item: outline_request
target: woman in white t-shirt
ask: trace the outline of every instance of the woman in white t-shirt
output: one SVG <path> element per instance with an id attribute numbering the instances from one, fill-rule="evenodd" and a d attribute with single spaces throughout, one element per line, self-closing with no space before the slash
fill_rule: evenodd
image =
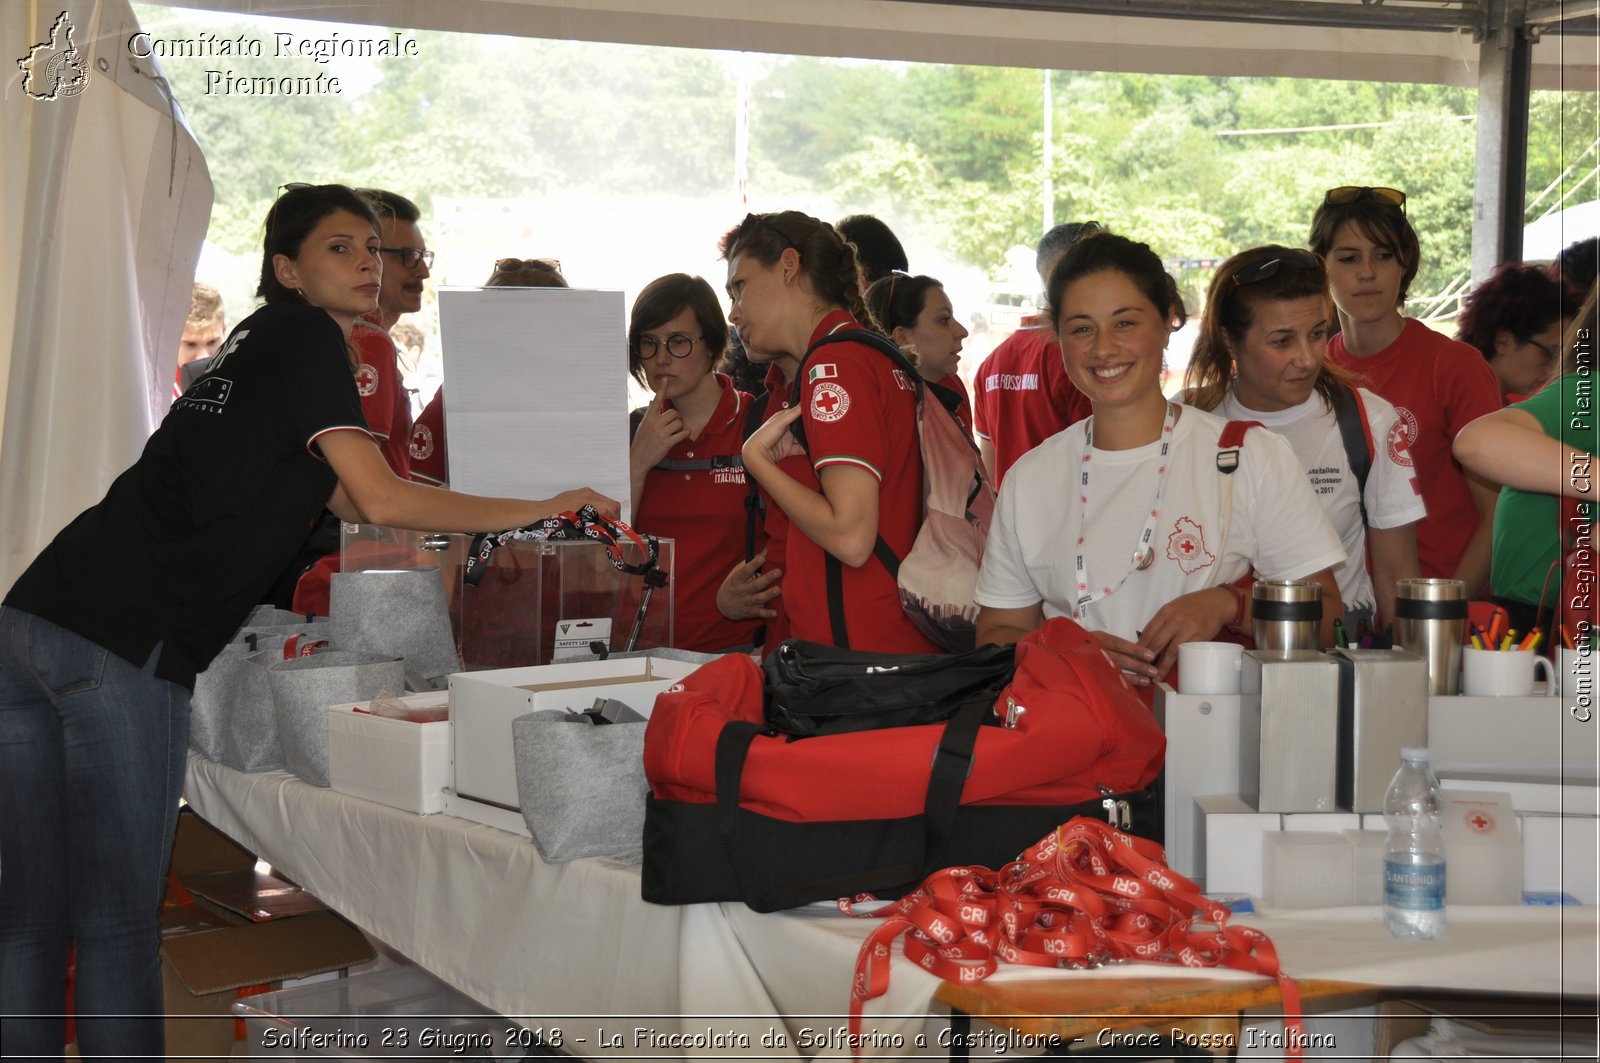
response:
<path id="1" fill-rule="evenodd" d="M 1339 534 L 1347 557 L 1334 571 L 1345 608 L 1345 627 L 1353 636 L 1360 626 L 1392 621 L 1396 580 L 1420 575 L 1415 528 L 1426 512 L 1402 433 L 1392 432 L 1398 416 L 1392 404 L 1365 388 L 1353 389 L 1347 372 L 1327 361 L 1329 331 L 1327 274 L 1321 260 L 1310 251 L 1271 245 L 1244 251 L 1227 260 L 1215 273 L 1187 377 L 1187 402 L 1230 419 L 1257 421 L 1288 440 L 1322 506 Z M 1354 462 L 1364 457 L 1371 465 L 1363 487 L 1352 472 Z M 1347 447 L 1339 418 L 1344 417 L 1352 440 Z"/>
<path id="2" fill-rule="evenodd" d="M 1332 641 L 1332 619 L 1343 613 L 1331 569 L 1345 554 L 1286 441 L 1262 430 L 1250 430 L 1237 450 L 1238 468 L 1227 478 L 1218 470 L 1224 419 L 1167 402 L 1160 386 L 1166 344 L 1186 315 L 1175 284 L 1148 246 L 1106 232 L 1083 238 L 1057 263 L 1048 286 L 1050 320 L 1057 327 L 1069 377 L 1092 402 L 1093 416 L 1053 436 L 1013 465 L 1001 492 L 977 587 L 979 644 L 1014 642 L 1052 616 L 1070 616 L 1097 634 L 1112 660 L 1142 686 L 1160 680 L 1172 669 L 1179 644 L 1251 630 L 1251 596 L 1235 583 L 1252 570 L 1264 579 L 1310 579 L 1322 584 L 1325 604 L 1324 643 Z"/>

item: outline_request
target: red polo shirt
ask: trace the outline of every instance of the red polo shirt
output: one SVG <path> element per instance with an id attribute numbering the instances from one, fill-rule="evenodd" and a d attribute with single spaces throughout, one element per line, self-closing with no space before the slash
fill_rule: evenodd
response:
<path id="1" fill-rule="evenodd" d="M 860 343 L 842 342 L 819 348 L 802 370 L 803 419 L 812 467 L 801 469 L 795 477 L 810 489 L 821 492 L 820 472 L 831 467 L 852 467 L 866 471 L 879 482 L 879 534 L 897 555 L 906 555 L 920 526 L 923 494 L 921 458 L 917 440 L 915 384 L 880 351 Z M 860 568 L 843 567 L 842 583 L 847 632 L 852 648 L 889 652 L 934 653 L 940 649 L 919 633 L 904 613 L 897 584 L 877 558 L 871 556 Z M 825 643 L 834 641 L 829 618 L 823 549 L 792 525 L 788 541 L 784 590 L 793 636 Z M 825 316 L 811 337 L 812 344 L 835 329 L 863 327 L 840 309 Z"/>
<path id="2" fill-rule="evenodd" d="M 433 486 L 444 486 L 449 480 L 447 447 L 444 419 L 444 392 L 442 384 L 416 419 L 412 427 L 409 444 L 410 479 Z"/>
<path id="3" fill-rule="evenodd" d="M 1057 335 L 1047 324 L 1032 318 L 994 349 L 979 368 L 974 381 L 973 411 L 975 435 L 992 442 L 995 456 L 995 485 L 998 490 L 1007 470 L 1019 457 L 1062 429 L 1092 413 L 1090 402 L 1069 379 Z"/>
<path id="4" fill-rule="evenodd" d="M 357 318 L 351 335 L 358 357 L 355 378 L 367 425 L 386 461 L 398 477 L 407 478 L 409 474 L 409 446 L 412 428 L 409 401 L 399 369 L 395 347 L 387 332 L 370 317 Z"/>
<path id="5" fill-rule="evenodd" d="M 675 592 L 674 646 L 711 653 L 752 644 L 757 622 L 728 620 L 716 607 L 716 593 L 731 568 L 744 559 L 747 485 L 743 467 L 683 470 L 652 469 L 646 476 L 644 494 L 633 519 L 637 530 L 675 540 L 674 570 Z M 732 387 L 730 379 L 720 373 L 716 376 L 723 392 L 711 417 L 698 438 L 681 440 L 667 455 L 667 460 L 688 461 L 741 454 L 745 410 L 753 397 Z"/>

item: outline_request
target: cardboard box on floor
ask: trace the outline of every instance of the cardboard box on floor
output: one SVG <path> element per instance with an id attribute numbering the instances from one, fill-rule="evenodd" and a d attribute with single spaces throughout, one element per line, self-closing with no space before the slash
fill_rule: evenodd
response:
<path id="1" fill-rule="evenodd" d="M 170 893 L 162 917 L 162 973 L 165 1003 L 167 1051 L 170 1057 L 229 1057 L 237 1028 L 230 1009 L 241 988 L 274 989 L 283 982 L 362 964 L 374 958 L 373 948 L 360 931 L 318 903 L 307 913 L 272 917 L 271 910 L 305 911 L 307 895 L 294 896 L 281 879 L 271 878 L 250 889 L 256 858 L 187 809 L 180 816 L 171 865 L 174 875 L 187 888 Z M 233 910 L 199 896 L 203 891 L 247 912 Z"/>
<path id="2" fill-rule="evenodd" d="M 1564 1030 L 1568 1036 L 1595 1037 L 1596 1020 L 1591 1010 L 1580 1003 L 1558 1001 L 1553 999 L 1481 994 L 1434 994 L 1418 993 L 1380 1002 L 1376 1018 L 1375 1059 L 1387 1060 L 1395 1047 L 1403 1041 L 1426 1034 L 1433 1018 L 1439 1016 L 1450 1017 L 1483 1033 L 1511 1035 L 1555 1035 Z"/>

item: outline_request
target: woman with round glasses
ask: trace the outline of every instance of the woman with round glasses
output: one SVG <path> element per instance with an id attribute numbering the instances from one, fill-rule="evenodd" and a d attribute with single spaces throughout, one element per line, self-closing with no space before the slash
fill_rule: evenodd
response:
<path id="1" fill-rule="evenodd" d="M 933 653 L 940 649 L 917 630 L 904 612 L 896 580 L 873 551 L 880 538 L 897 557 L 908 553 L 922 520 L 922 465 L 917 436 L 915 387 L 882 351 L 857 340 L 822 342 L 835 333 L 872 327 L 873 319 L 862 298 L 856 255 L 831 225 L 796 211 L 750 215 L 724 236 L 719 247 L 728 265 L 727 290 L 732 302 L 730 318 L 750 351 L 773 360 L 786 357 L 798 362 L 799 402 L 768 420 L 744 446 L 745 467 L 789 520 L 783 595 L 793 637 L 875 651 Z M 804 445 L 790 429 L 798 422 L 803 424 Z"/>
<path id="2" fill-rule="evenodd" d="M 617 503 L 586 489 L 529 501 L 475 497 L 426 488 L 395 477 L 366 429 L 347 351 L 355 320 L 375 308 L 379 287 L 379 221 L 366 201 L 343 185 L 292 188 L 275 202 L 266 219 L 260 289 L 265 305 L 237 325 L 204 375 L 174 404 L 133 465 L 44 549 L 9 591 L 0 610 L 0 998 L 6 1053 L 33 1058 L 59 1058 L 63 1046 L 68 943 L 76 939 L 76 1031 L 84 1058 L 164 1058 L 158 915 L 185 768 L 190 696 L 196 678 L 240 626 L 325 506 L 345 520 L 437 531 L 476 532 L 516 528 L 589 503 L 614 516 Z"/>
<path id="3" fill-rule="evenodd" d="M 655 396 L 647 406 L 632 413 L 630 463 L 633 524 L 640 530 L 675 540 L 675 646 L 707 652 L 750 648 L 757 632 L 758 614 L 724 617 L 717 604 L 717 591 L 734 566 L 744 563 L 748 533 L 752 551 L 762 546 L 753 511 L 746 508 L 747 486 L 741 451 L 752 418 L 760 415 L 751 396 L 734 388 L 728 377 L 714 370 L 727 345 L 728 326 L 714 291 L 704 279 L 677 272 L 649 282 L 633 304 L 628 333 L 630 373 Z"/>
<path id="4" fill-rule="evenodd" d="M 973 423 L 971 398 L 965 384 L 957 374 L 963 342 L 969 332 L 954 315 L 952 304 L 941 283 L 932 277 L 922 275 L 914 276 L 897 271 L 872 283 L 865 295 L 866 303 L 883 331 L 908 354 L 924 381 L 938 385 L 953 394 L 959 403 L 956 412 L 958 421 L 970 437 Z"/>
<path id="5" fill-rule="evenodd" d="M 1347 372 L 1328 363 L 1327 276 L 1321 261 L 1309 251 L 1272 245 L 1240 252 L 1223 263 L 1214 275 L 1186 379 L 1188 403 L 1232 420 L 1255 421 L 1288 440 L 1321 505 L 1340 537 L 1346 557 L 1335 569 L 1347 630 L 1377 629 L 1375 617 L 1392 620 L 1396 580 L 1418 575 L 1415 526 L 1426 510 L 1411 484 L 1412 472 L 1387 446 L 1381 446 L 1398 419 L 1392 404 L 1364 388 L 1351 388 Z"/>
<path id="6" fill-rule="evenodd" d="M 1442 335 L 1403 314 L 1405 296 L 1420 266 L 1419 242 L 1404 210 L 1406 196 L 1397 189 L 1348 186 L 1329 190 L 1311 222 L 1310 247 L 1324 260 L 1340 329 L 1329 345 L 1329 361 L 1350 371 L 1359 382 L 1394 405 L 1399 418 L 1385 440 L 1374 442 L 1391 450 L 1402 464 L 1411 461 L 1427 512 L 1417 529 L 1419 564 L 1423 577 L 1462 579 L 1469 597 L 1477 595 L 1488 579 L 1495 486 L 1464 473 L 1449 449 L 1456 433 L 1470 421 L 1502 406 L 1499 385 L 1481 356 L 1469 346 Z"/>
<path id="7" fill-rule="evenodd" d="M 1092 404 L 1092 415 L 1050 438 L 1013 464 L 1001 491 L 977 587 L 979 643 L 1013 643 L 1051 617 L 1068 616 L 1096 633 L 1112 660 L 1142 687 L 1163 679 L 1175 663 L 1179 644 L 1251 631 L 1252 599 L 1236 582 L 1252 570 L 1263 579 L 1311 579 L 1323 585 L 1325 645 L 1332 641 L 1332 622 L 1340 613 L 1338 588 L 1330 569 L 1344 559 L 1343 549 L 1285 440 L 1255 428 L 1244 435 L 1236 470 L 1225 477 L 1217 465 L 1225 421 L 1214 414 L 1168 402 L 1161 391 L 1161 375 L 1167 343 L 1186 315 L 1175 284 L 1149 246 L 1105 232 L 1082 238 L 1059 260 L 1048 283 L 1048 311 L 1059 335 L 1068 374 Z"/>
<path id="8" fill-rule="evenodd" d="M 1560 372 L 1561 337 L 1574 312 L 1576 300 L 1544 267 L 1508 263 L 1502 265 L 1467 297 L 1457 321 L 1458 338 L 1478 350 L 1494 372 L 1506 403 L 1518 402 L 1540 390 L 1542 386 Z"/>

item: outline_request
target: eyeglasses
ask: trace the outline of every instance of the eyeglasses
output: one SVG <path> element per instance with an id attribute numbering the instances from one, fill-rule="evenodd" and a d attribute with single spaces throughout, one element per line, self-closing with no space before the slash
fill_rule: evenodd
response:
<path id="1" fill-rule="evenodd" d="M 669 355 L 676 360 L 688 357 L 692 353 L 694 346 L 704 337 L 691 337 L 682 333 L 674 333 L 665 338 L 664 345 Z M 648 361 L 656 358 L 663 343 L 652 335 L 646 334 L 640 336 L 637 342 L 641 360 Z"/>
<path id="2" fill-rule="evenodd" d="M 786 249 L 792 249 L 801 254 L 801 248 L 794 240 L 773 222 L 763 215 L 753 213 L 749 213 L 741 223 L 739 230 L 739 239 L 736 244 L 741 243 L 747 231 L 752 225 L 765 229 L 775 235 L 784 242 Z"/>
<path id="3" fill-rule="evenodd" d="M 379 251 L 397 256 L 402 267 L 408 270 L 415 270 L 420 263 L 431 269 L 435 257 L 432 251 L 409 247 L 400 248 L 380 247 Z"/>
<path id="4" fill-rule="evenodd" d="M 279 191 L 284 192 L 305 189 L 314 187 L 312 184 L 304 182 L 291 182 L 279 186 Z"/>
<path id="5" fill-rule="evenodd" d="M 1283 266 L 1308 271 L 1322 269 L 1321 260 L 1312 252 L 1301 249 L 1292 249 L 1252 260 L 1237 270 L 1232 277 L 1235 286 L 1245 286 L 1269 279 L 1277 274 Z"/>
<path id="6" fill-rule="evenodd" d="M 1385 187 L 1351 186 L 1341 186 L 1327 191 L 1324 200 L 1324 205 L 1343 205 L 1369 199 L 1377 199 L 1398 207 L 1404 212 L 1407 197 L 1405 193 L 1397 189 Z"/>
<path id="7" fill-rule="evenodd" d="M 1531 337 L 1523 341 L 1528 344 L 1534 346 L 1542 352 L 1548 360 L 1554 360 L 1558 358 L 1560 353 L 1558 349 L 1549 346 Z"/>
<path id="8" fill-rule="evenodd" d="M 522 259 L 516 258 L 503 258 L 495 261 L 494 272 L 515 272 L 527 270 L 537 270 L 561 272 L 561 264 L 558 259 L 550 258 Z"/>

